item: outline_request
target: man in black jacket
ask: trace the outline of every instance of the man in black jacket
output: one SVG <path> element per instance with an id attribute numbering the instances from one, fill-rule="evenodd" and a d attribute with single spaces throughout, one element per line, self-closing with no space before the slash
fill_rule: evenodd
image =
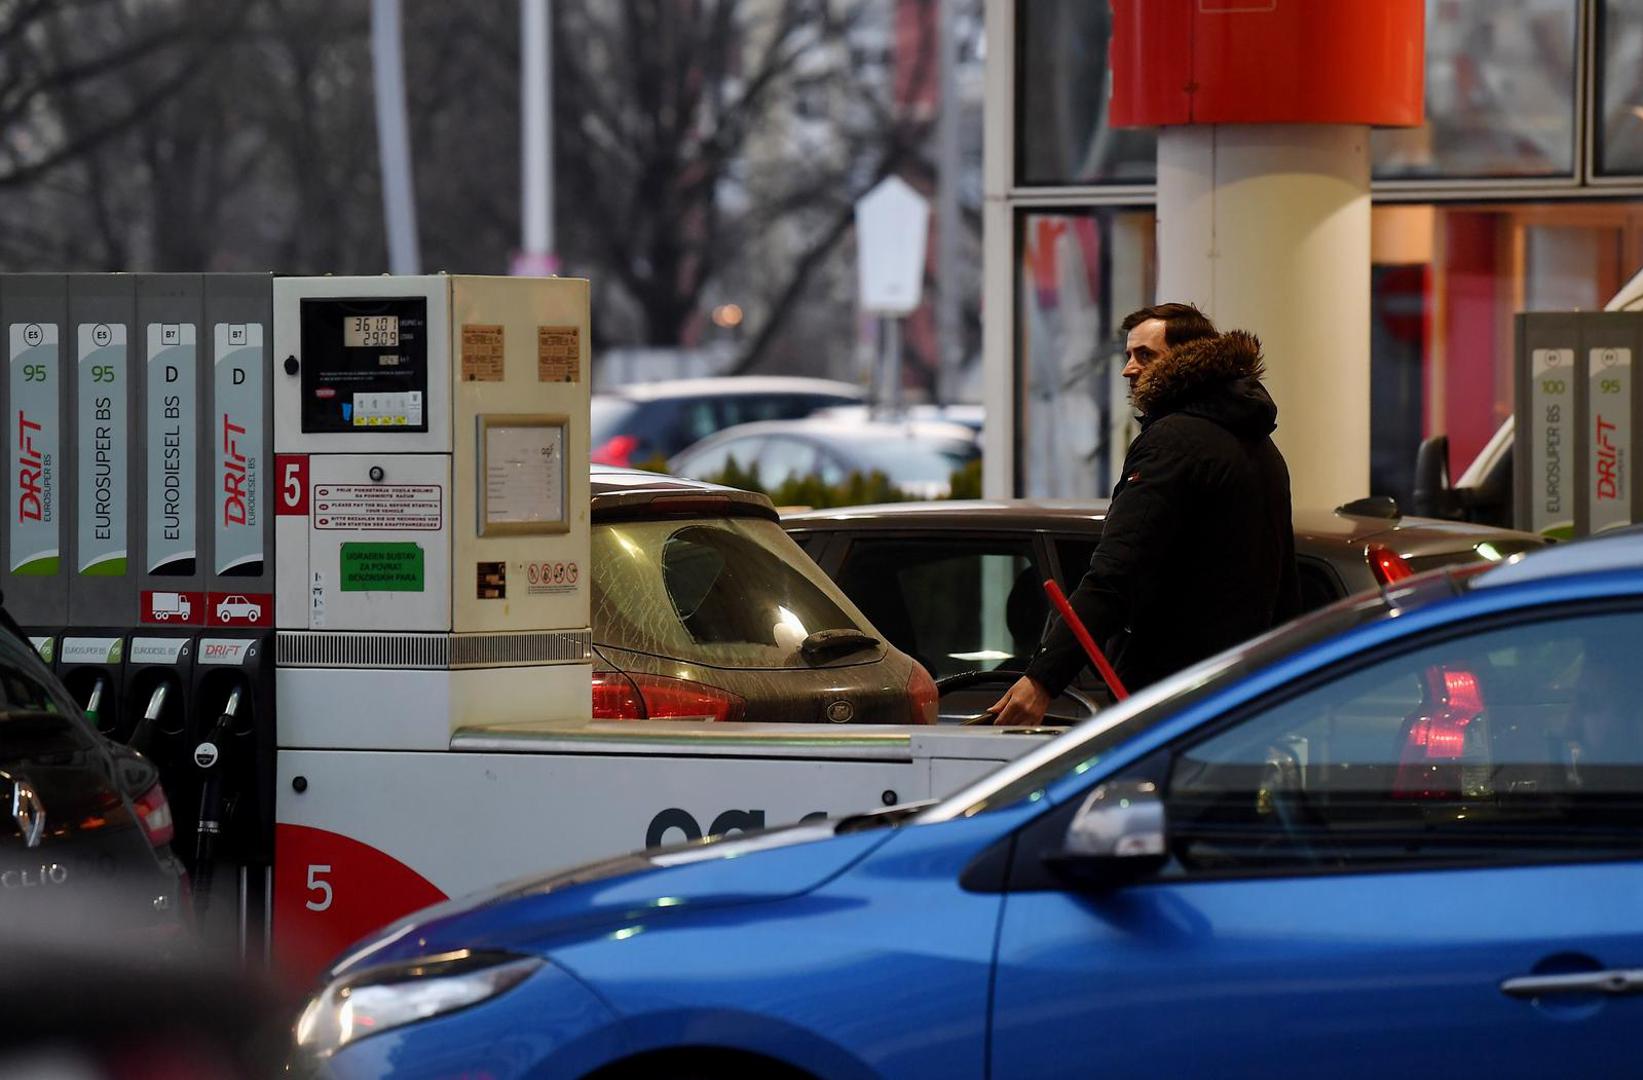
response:
<path id="1" fill-rule="evenodd" d="M 1070 603 L 1097 643 L 1102 644 L 1126 689 L 1137 689 L 1275 626 L 1299 612 L 1288 468 L 1271 438 L 1278 410 L 1261 382 L 1263 367 L 1258 339 L 1240 330 L 1218 335 L 1209 320 L 1192 305 L 1171 303 L 1141 309 L 1123 320 L 1131 399 L 1140 416 L 1141 431 L 1128 450 L 1098 545 Z M 1021 679 L 992 707 L 996 724 L 1016 726 L 1040 723 L 1048 706 L 1088 662 L 1070 630 L 1057 618 Z"/>

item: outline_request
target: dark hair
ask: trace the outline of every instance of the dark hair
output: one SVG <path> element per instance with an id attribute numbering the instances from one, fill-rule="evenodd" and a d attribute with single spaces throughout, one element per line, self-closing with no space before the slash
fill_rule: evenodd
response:
<path id="1" fill-rule="evenodd" d="M 1152 305 L 1136 310 L 1125 317 L 1121 324 L 1121 331 L 1126 334 L 1145 321 L 1156 319 L 1165 322 L 1165 343 L 1172 348 L 1197 340 L 1214 337 L 1217 332 L 1211 320 L 1194 305 L 1186 303 L 1171 302 Z"/>

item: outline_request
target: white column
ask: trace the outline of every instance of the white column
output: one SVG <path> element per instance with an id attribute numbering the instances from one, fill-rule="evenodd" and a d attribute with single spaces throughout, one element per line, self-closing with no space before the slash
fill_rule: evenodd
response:
<path id="1" fill-rule="evenodd" d="M 1279 407 L 1276 442 L 1288 462 L 1296 507 L 1329 507 L 1369 494 L 1370 402 L 1370 169 L 1367 126 L 1250 125 L 1163 128 L 1158 140 L 1158 300 L 1195 302 L 1223 329 L 1247 329 L 1260 337 L 1266 359 L 1266 383 Z"/>
<path id="2" fill-rule="evenodd" d="M 420 255 L 409 140 L 399 0 L 373 0 L 371 10 L 373 69 L 380 162 L 390 273 L 411 276 L 420 272 Z"/>

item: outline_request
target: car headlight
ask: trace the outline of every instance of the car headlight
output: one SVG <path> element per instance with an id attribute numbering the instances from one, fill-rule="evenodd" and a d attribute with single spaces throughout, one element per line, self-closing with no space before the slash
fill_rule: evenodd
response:
<path id="1" fill-rule="evenodd" d="M 360 971 L 331 982 L 308 1002 L 296 1024 L 296 1043 L 302 1051 L 325 1056 L 361 1038 L 472 1006 L 503 993 L 522 982 L 543 965 L 542 959 L 505 953 L 463 950 Z"/>

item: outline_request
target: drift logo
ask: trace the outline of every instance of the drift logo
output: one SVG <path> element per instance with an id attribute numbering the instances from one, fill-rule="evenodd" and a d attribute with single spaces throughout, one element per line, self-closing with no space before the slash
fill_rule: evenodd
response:
<path id="1" fill-rule="evenodd" d="M 49 504 L 46 499 L 45 484 L 47 476 L 47 461 L 43 453 L 36 448 L 34 438 L 43 430 L 41 425 L 28 419 L 26 412 L 18 410 L 18 482 L 19 486 L 18 521 L 44 522 L 49 511 Z"/>
<path id="2" fill-rule="evenodd" d="M 223 522 L 225 526 L 250 524 L 249 503 L 247 492 L 248 464 L 247 457 L 240 449 L 240 441 L 246 434 L 246 428 L 233 422 L 229 415 L 223 414 L 222 429 L 224 457 L 223 463 L 222 489 L 224 494 L 223 509 Z"/>
<path id="3" fill-rule="evenodd" d="M 1609 437 L 1616 429 L 1616 425 L 1599 415 L 1596 419 L 1596 447 L 1597 455 L 1596 466 L 1598 478 L 1596 496 L 1600 500 L 1614 500 L 1619 498 L 1618 450 Z"/>

